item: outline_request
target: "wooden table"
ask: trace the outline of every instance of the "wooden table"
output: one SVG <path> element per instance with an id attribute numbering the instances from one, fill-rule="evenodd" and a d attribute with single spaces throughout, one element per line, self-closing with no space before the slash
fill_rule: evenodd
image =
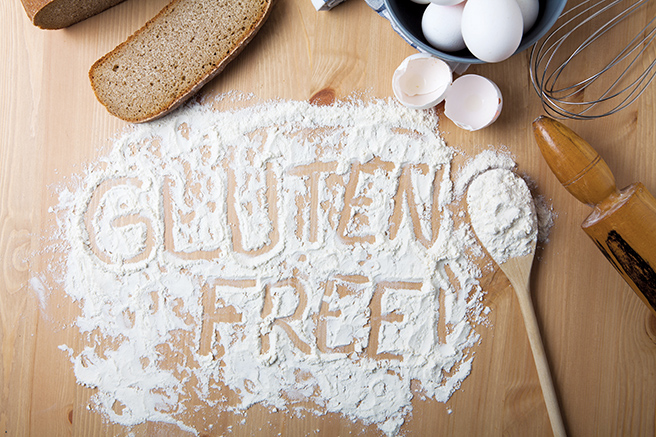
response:
<path id="1" fill-rule="evenodd" d="M 55 291 L 48 297 L 39 297 L 28 281 L 48 267 L 47 235 L 54 222 L 47 210 L 57 203 L 56 183 L 82 172 L 84 164 L 107 153 L 111 137 L 126 124 L 108 114 L 95 99 L 86 75 L 91 64 L 155 14 L 167 0 L 129 1 L 65 30 L 45 31 L 31 26 L 18 0 L 7 0 L 0 10 L 1 35 L 0 229 L 0 432 L 8 436 L 127 435 L 130 430 L 107 422 L 86 408 L 93 390 L 77 385 L 68 357 L 57 346 L 75 343 L 80 335 L 74 327 L 62 326 L 62 320 L 71 320 L 80 309 Z M 447 144 L 471 153 L 489 146 L 506 146 L 515 155 L 519 170 L 537 182 L 537 191 L 551 202 L 557 217 L 548 243 L 539 249 L 532 278 L 533 299 L 568 432 L 574 436 L 653 436 L 656 432 L 656 320 L 578 226 L 590 211 L 562 188 L 545 164 L 534 142 L 530 122 L 543 111 L 528 78 L 529 51 L 496 65 L 471 66 L 469 71 L 495 80 L 504 95 L 504 111 L 493 126 L 473 133 L 462 131 L 442 116 L 439 125 Z M 201 92 L 210 94 L 239 90 L 262 97 L 307 100 L 320 93 L 342 98 L 360 90 L 376 97 L 391 97 L 391 73 L 405 57 L 415 52 L 362 0 L 350 0 L 329 12 L 316 13 L 309 0 L 278 0 L 270 19 L 248 48 Z M 447 404 L 415 400 L 413 414 L 404 426 L 405 435 L 549 435 L 551 430 L 516 298 L 501 274 L 492 285 L 498 289 L 487 301 L 492 309 L 489 328 L 484 328 L 471 373 Z M 656 194 L 655 108 L 656 88 L 652 86 L 634 105 L 620 113 L 599 121 L 565 123 L 596 147 L 612 169 L 621 187 L 638 180 Z M 380 435 L 376 426 L 367 427 L 334 414 L 296 418 L 255 406 L 243 424 L 228 415 L 217 418 L 213 436 L 232 430 L 233 435 Z M 131 429 L 137 435 L 187 435 L 175 427 L 148 422 Z"/>

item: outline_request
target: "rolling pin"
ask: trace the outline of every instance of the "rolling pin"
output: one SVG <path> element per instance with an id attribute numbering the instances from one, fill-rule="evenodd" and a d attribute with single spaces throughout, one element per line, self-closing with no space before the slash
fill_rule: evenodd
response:
<path id="1" fill-rule="evenodd" d="M 656 314 L 656 199 L 647 190 L 642 183 L 635 183 L 622 190 L 617 189 L 614 176 L 605 162 L 589 144 L 569 128 L 557 121 L 542 115 L 533 122 L 533 131 L 542 155 L 557 178 L 566 189 L 580 201 L 594 208 L 592 212 L 582 223 L 583 229 L 641 299 Z"/>

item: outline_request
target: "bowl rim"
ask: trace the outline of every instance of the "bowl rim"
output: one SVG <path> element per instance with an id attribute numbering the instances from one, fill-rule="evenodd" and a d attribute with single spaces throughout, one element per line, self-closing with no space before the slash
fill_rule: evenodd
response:
<path id="1" fill-rule="evenodd" d="M 403 36 L 409 40 L 418 50 L 438 57 L 446 61 L 464 64 L 483 64 L 488 62 L 479 59 L 472 55 L 467 57 L 457 56 L 438 50 L 429 44 L 427 44 L 408 31 L 401 23 L 396 15 L 394 8 L 390 0 L 383 0 L 388 13 L 387 15 L 397 31 L 401 32 Z M 534 44 L 549 32 L 562 13 L 567 4 L 567 0 L 557 0 L 557 4 L 552 15 L 543 23 L 544 29 L 542 32 L 534 32 L 535 28 L 531 29 L 523 36 L 519 46 L 512 56 L 513 56 L 525 50 Z M 403 1 L 412 1 L 410 0 L 400 0 Z M 543 14 L 543 10 L 539 13 Z"/>

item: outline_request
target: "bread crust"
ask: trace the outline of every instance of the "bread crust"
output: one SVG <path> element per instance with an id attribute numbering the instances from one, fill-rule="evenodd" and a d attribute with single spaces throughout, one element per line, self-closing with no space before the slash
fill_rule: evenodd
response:
<path id="1" fill-rule="evenodd" d="M 241 51 L 252 39 L 262 26 L 271 12 L 273 0 L 266 0 L 262 2 L 263 6 L 259 11 L 259 16 L 253 18 L 249 28 L 244 31 L 238 41 L 231 46 L 226 56 L 217 56 L 215 67 L 208 71 L 194 82 L 180 90 L 174 97 L 164 102 L 159 102 L 161 108 L 139 116 L 128 116 L 113 108 L 104 100 L 102 89 L 103 84 L 99 83 L 95 77 L 97 71 L 102 68 L 107 68 L 113 57 L 129 49 L 138 37 L 150 31 L 161 20 L 165 19 L 171 11 L 184 2 L 192 2 L 197 0 L 173 0 L 142 27 L 111 51 L 95 62 L 89 71 L 89 77 L 96 98 L 105 106 L 110 113 L 128 122 L 139 123 L 154 120 L 167 114 L 182 105 L 208 82 L 218 75 Z"/>
<path id="2" fill-rule="evenodd" d="M 120 3 L 125 0 L 88 0 L 81 2 L 78 0 L 22 0 L 23 6 L 29 18 L 34 25 L 43 29 L 61 29 L 86 19 Z"/>

